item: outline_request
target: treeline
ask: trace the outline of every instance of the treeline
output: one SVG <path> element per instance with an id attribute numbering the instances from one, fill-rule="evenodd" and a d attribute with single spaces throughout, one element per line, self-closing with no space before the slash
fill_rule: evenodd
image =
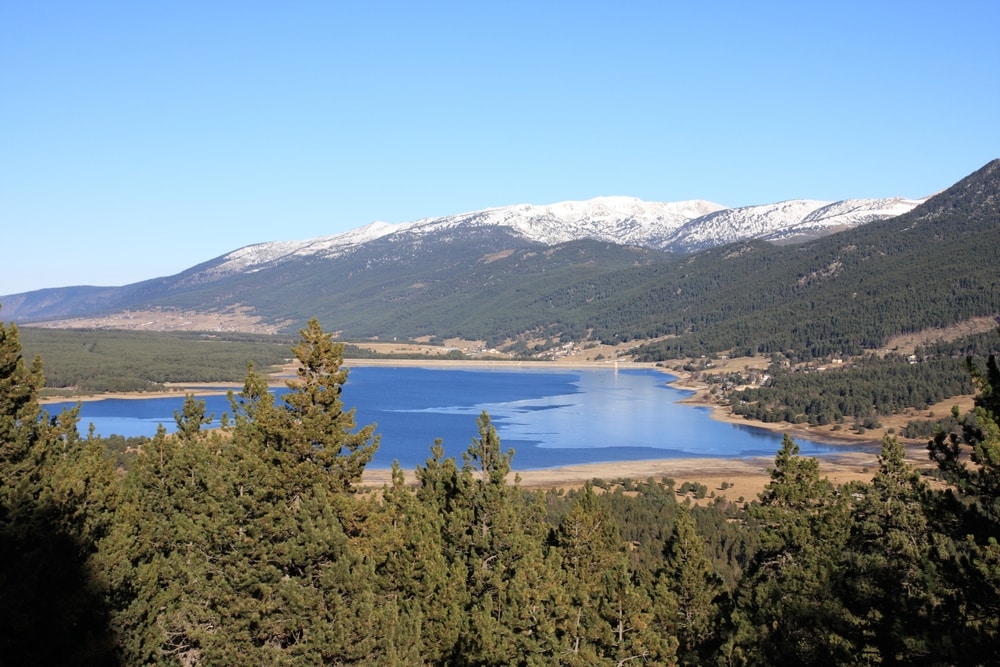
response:
<path id="1" fill-rule="evenodd" d="M 63 394 L 160 391 L 165 383 L 242 382 L 251 361 L 260 372 L 271 372 L 290 360 L 289 348 L 295 340 L 279 336 L 247 334 L 236 332 L 205 333 L 193 332 L 147 332 L 93 329 L 49 329 L 25 327 L 19 330 L 26 357 L 40 356 L 45 359 L 47 395 Z M 357 344 L 344 344 L 344 356 L 353 359 L 429 359 L 428 354 L 383 354 Z M 468 357 L 460 350 L 452 350 L 434 359 L 462 360 Z"/>
<path id="2" fill-rule="evenodd" d="M 752 503 L 692 507 L 681 494 L 706 495 L 698 484 L 678 489 L 668 480 L 597 482 L 571 493 L 531 491 L 509 481 L 513 451 L 504 450 L 486 413 L 463 459 L 445 458 L 438 442 L 410 486 L 399 468 L 379 493 L 359 489 L 360 478 L 378 444 L 372 426 L 358 427 L 343 402 L 342 349 L 312 321 L 294 350 L 301 371 L 278 403 L 259 374 L 248 373 L 241 392 L 231 395 L 232 416 L 221 429 L 205 431 L 205 404 L 190 397 L 177 415 L 178 433 L 159 433 L 143 446 L 127 472 L 116 471 L 100 438 L 80 438 L 74 410 L 50 418 L 37 405 L 43 378 L 41 363 L 24 363 L 16 327 L 0 328 L 0 651 L 10 664 L 196 665 L 756 665 L 993 664 L 1000 625 L 1000 423 L 1000 371 L 994 357 L 974 374 L 980 390 L 976 411 L 964 433 L 937 437 L 929 448 L 946 484 L 931 488 L 906 464 L 899 442 L 886 438 L 873 481 L 835 488 L 788 437 L 781 445 L 766 490 Z"/>
<path id="3" fill-rule="evenodd" d="M 653 282 L 649 303 L 662 311 L 658 335 L 676 337 L 642 347 L 642 359 L 654 361 L 730 351 L 735 357 L 796 351 L 803 359 L 855 355 L 880 347 L 893 335 L 944 326 L 1000 312 L 1000 278 L 994 268 L 1000 245 L 1000 161 L 994 161 L 909 213 L 799 245 L 775 247 L 760 243 L 744 243 L 699 253 L 686 262 L 664 270 L 666 280 Z M 629 335 L 633 328 L 621 328 L 616 335 Z M 640 303 L 625 308 L 642 309 Z"/>
<path id="4" fill-rule="evenodd" d="M 735 357 L 791 352 L 803 361 L 831 356 L 856 356 L 881 347 L 893 335 L 948 325 L 1000 312 L 1000 277 L 994 269 L 1000 246 L 1000 163 L 994 162 L 907 214 L 801 244 L 780 247 L 758 241 L 739 243 L 683 257 L 590 241 L 526 248 L 516 239 L 429 239 L 418 248 L 387 243 L 323 267 L 310 264 L 295 283 L 279 283 L 262 274 L 247 297 L 268 294 L 269 302 L 257 310 L 270 313 L 279 302 L 287 304 L 280 316 L 299 321 L 318 312 L 325 326 L 351 336 L 458 336 L 498 347 L 509 341 L 566 340 L 616 343 L 668 337 L 638 350 L 642 362 L 694 357 L 727 351 Z M 287 299 L 288 289 L 303 298 Z"/>
<path id="5" fill-rule="evenodd" d="M 241 382 L 251 361 L 260 369 L 275 368 L 288 360 L 291 339 L 269 336 L 237 333 L 149 332 L 106 330 L 63 330 L 24 327 L 19 333 L 28 358 L 41 355 L 46 361 L 46 385 L 53 389 L 71 388 L 77 392 L 157 391 L 167 382 Z"/>
<path id="6" fill-rule="evenodd" d="M 984 357 L 998 347 L 998 331 L 994 330 L 948 342 L 942 341 L 918 347 L 913 355 L 889 354 L 882 356 L 872 354 L 840 364 L 828 363 L 821 367 L 794 368 L 778 355 L 767 371 L 768 379 L 754 386 L 722 392 L 735 414 L 765 422 L 807 423 L 813 426 L 848 423 L 860 428 L 877 428 L 879 417 L 926 409 L 951 397 L 972 394 L 974 389 L 967 365 L 972 356 Z M 932 436 L 935 431 L 914 421 L 907 431 L 910 437 Z"/>
<path id="7" fill-rule="evenodd" d="M 814 426 L 852 422 L 867 428 L 876 428 L 873 422 L 880 416 L 897 414 L 909 409 L 918 411 L 951 397 L 974 393 L 973 385 L 960 360 L 948 358 L 940 358 L 911 363 L 904 357 L 896 355 L 881 357 L 873 355 L 852 362 L 849 368 L 831 367 L 824 371 L 794 371 L 790 369 L 776 369 L 765 385 L 733 391 L 730 395 L 732 413 L 765 422 L 807 423 Z"/>
<path id="8" fill-rule="evenodd" d="M 492 346 L 526 337 L 614 343 L 669 337 L 638 349 L 640 361 L 659 361 L 728 351 L 735 356 L 794 352 L 798 360 L 807 361 L 828 356 L 855 356 L 880 347 L 893 335 L 947 325 L 1000 312 L 1000 279 L 993 269 L 1000 246 L 1000 213 L 996 204 L 1000 189 L 1000 169 L 994 162 L 906 215 L 801 244 L 781 247 L 754 241 L 716 248 L 687 257 L 634 255 L 631 259 L 617 247 L 589 242 L 566 244 L 544 251 L 520 250 L 486 263 L 455 267 L 450 275 L 457 288 L 449 291 L 447 282 L 436 281 L 439 292 L 427 289 L 387 294 L 378 326 L 399 336 L 432 333 L 488 340 Z"/>
<path id="9" fill-rule="evenodd" d="M 994 267 L 1000 250 L 1000 161 L 993 162 L 906 214 L 800 244 L 777 246 L 760 241 L 738 243 L 686 256 L 587 240 L 549 246 L 528 242 L 502 227 L 444 230 L 428 236 L 382 238 L 334 258 L 283 263 L 280 268 L 231 275 L 207 282 L 196 281 L 197 267 L 176 277 L 148 282 L 104 305 L 109 309 L 144 306 L 202 310 L 217 307 L 220 298 L 243 304 L 268 321 L 302 323 L 314 315 L 330 330 L 350 339 L 435 336 L 483 340 L 491 347 L 562 340 L 614 343 L 662 339 L 639 348 L 640 361 L 658 361 L 726 352 L 736 357 L 785 352 L 804 362 L 829 356 L 856 356 L 881 347 L 890 337 L 1000 313 L 1000 277 Z M 34 316 L 50 312 L 39 304 Z"/>

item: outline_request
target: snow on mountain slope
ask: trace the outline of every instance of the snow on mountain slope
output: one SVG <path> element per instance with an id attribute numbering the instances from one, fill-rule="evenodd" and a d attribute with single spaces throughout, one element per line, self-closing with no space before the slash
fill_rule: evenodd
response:
<path id="1" fill-rule="evenodd" d="M 921 201 L 898 198 L 884 199 L 848 200 L 833 203 L 811 200 L 792 200 L 773 204 L 732 208 L 701 200 L 674 202 L 646 202 L 632 197 L 601 197 L 585 201 L 570 201 L 541 206 L 528 204 L 493 208 L 437 218 L 428 218 L 400 224 L 377 222 L 343 233 L 298 241 L 283 241 L 251 245 L 232 252 L 204 266 L 192 279 L 203 280 L 241 272 L 251 272 L 292 259 L 305 257 L 330 258 L 340 256 L 379 238 L 412 239 L 438 232 L 466 228 L 503 227 L 530 241 L 549 245 L 583 239 L 589 239 L 670 251 L 689 252 L 750 238 L 780 240 L 803 236 L 816 236 L 903 213 L 915 207 Z"/>
<path id="2" fill-rule="evenodd" d="M 665 243 L 666 248 L 688 252 L 751 238 L 758 238 L 799 222 L 808 214 L 827 204 L 827 202 L 811 200 L 791 200 L 780 203 L 733 208 L 712 213 L 687 223 L 670 236 Z"/>
<path id="3" fill-rule="evenodd" d="M 487 226 L 508 227 L 526 239 L 545 244 L 553 244 L 582 239 L 590 239 L 645 246 L 649 246 L 652 239 L 666 236 L 689 220 L 724 207 L 714 203 L 698 200 L 670 203 L 648 202 L 628 197 L 603 197 L 581 202 L 564 202 L 546 206 L 524 205 L 496 208 L 441 218 L 420 220 L 404 226 L 397 231 L 411 233 L 426 233 L 463 226 Z"/>
<path id="4" fill-rule="evenodd" d="M 883 199 L 861 199 L 827 202 L 812 200 L 793 200 L 772 204 L 735 208 L 715 212 L 687 223 L 670 236 L 662 248 L 682 252 L 692 252 L 727 243 L 753 238 L 775 241 L 803 237 L 817 237 L 870 222 L 900 215 L 919 205 L 924 200 L 913 200 L 896 197 Z"/>
<path id="5" fill-rule="evenodd" d="M 393 224 L 377 222 L 344 233 L 299 241 L 285 241 L 257 244 L 239 249 L 220 258 L 219 262 L 201 272 L 202 277 L 252 271 L 289 259 L 308 256 L 327 258 L 339 256 L 373 240 L 392 235 L 413 237 L 460 227 L 508 227 L 526 239 L 545 244 L 555 244 L 584 238 L 651 247 L 690 219 L 725 208 L 717 204 L 699 200 L 669 203 L 648 202 L 628 197 L 602 197 L 582 202 L 564 202 L 547 206 L 521 205 L 494 208 L 438 218 L 422 219 L 407 223 Z"/>
<path id="6" fill-rule="evenodd" d="M 909 211 L 925 201 L 895 197 L 880 199 L 860 199 L 839 201 L 819 208 L 808 214 L 797 224 L 791 225 L 763 237 L 769 241 L 790 240 L 799 237 L 814 237 L 819 232 L 829 233 L 900 215 Z"/>
<path id="7" fill-rule="evenodd" d="M 401 226 L 383 222 L 373 222 L 362 227 L 338 234 L 297 241 L 266 242 L 243 247 L 224 256 L 203 273 L 207 276 L 228 274 L 242 272 L 251 272 L 284 260 L 313 255 L 328 257 L 337 255 L 386 235 L 393 233 Z"/>

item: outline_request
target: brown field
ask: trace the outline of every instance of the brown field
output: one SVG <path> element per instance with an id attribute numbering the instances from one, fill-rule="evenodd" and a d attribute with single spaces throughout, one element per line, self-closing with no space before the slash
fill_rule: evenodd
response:
<path id="1" fill-rule="evenodd" d="M 185 311 L 169 308 L 161 308 L 145 310 L 129 310 L 107 315 L 32 323 L 33 327 L 60 329 L 100 329 L 142 331 L 202 331 L 206 332 L 219 331 L 264 334 L 277 334 L 285 324 L 263 324 L 260 318 L 251 314 L 252 309 L 236 305 L 215 312 Z"/>

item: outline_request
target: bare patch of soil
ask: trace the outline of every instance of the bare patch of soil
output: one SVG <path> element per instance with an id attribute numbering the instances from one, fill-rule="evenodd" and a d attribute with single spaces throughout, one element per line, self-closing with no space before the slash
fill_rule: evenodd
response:
<path id="1" fill-rule="evenodd" d="M 237 305 L 215 312 L 199 312 L 165 308 L 142 310 L 127 310 L 112 314 L 94 317 L 74 318 L 36 323 L 31 325 L 42 328 L 67 329 L 98 329 L 152 331 L 207 331 L 276 334 L 290 323 L 266 324 L 261 322 L 261 318 L 252 314 L 252 309 Z"/>
<path id="2" fill-rule="evenodd" d="M 886 345 L 887 350 L 905 354 L 912 354 L 917 346 L 940 341 L 949 342 L 965 336 L 986 332 L 997 328 L 1000 318 L 993 316 L 974 318 L 948 327 L 927 329 L 909 334 L 904 334 L 891 338 Z"/>

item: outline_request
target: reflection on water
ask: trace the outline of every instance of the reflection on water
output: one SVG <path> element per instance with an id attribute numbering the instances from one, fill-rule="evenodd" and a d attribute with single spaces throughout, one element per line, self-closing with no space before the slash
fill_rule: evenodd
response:
<path id="1" fill-rule="evenodd" d="M 382 441 L 371 467 L 386 468 L 396 459 L 406 469 L 425 462 L 434 439 L 443 438 L 446 455 L 460 457 L 477 434 L 476 419 L 484 409 L 489 412 L 505 448 L 515 448 L 514 469 L 527 469 L 574 464 L 664 458 L 773 456 L 780 445 L 781 436 L 759 428 L 711 420 L 709 408 L 677 403 L 691 393 L 666 386 L 671 377 L 654 370 L 466 369 L 361 367 L 352 369 L 343 395 L 347 407 L 356 407 L 356 420 L 359 426 L 375 422 Z M 180 410 L 184 399 L 179 398 L 113 399 L 83 403 L 80 430 L 85 433 L 92 422 L 100 435 L 152 436 L 161 422 L 170 432 L 175 429 L 174 412 Z M 809 456 L 869 448 L 824 445 L 798 440 L 803 453 Z M 231 410 L 225 396 L 205 396 L 206 410 L 217 418 Z M 61 409 L 59 404 L 48 407 L 53 414 Z"/>

